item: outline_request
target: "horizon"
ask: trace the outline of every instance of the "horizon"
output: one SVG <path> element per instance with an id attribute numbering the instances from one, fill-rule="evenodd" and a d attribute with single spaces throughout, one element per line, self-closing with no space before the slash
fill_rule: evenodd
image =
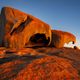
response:
<path id="1" fill-rule="evenodd" d="M 47 1 L 45 0 L 35 0 L 35 3 L 34 1 L 18 0 L 15 1 L 11 0 L 0 0 L 0 10 L 1 12 L 1 8 L 5 6 L 10 6 L 16 9 L 20 10 L 24 12 L 32 15 L 47 23 L 51 26 L 52 29 L 60 30 L 70 32 L 75 35 L 77 39 L 77 43 L 75 45 L 79 47 L 80 49 L 80 35 L 79 31 L 80 33 L 80 26 L 79 28 L 80 24 L 80 21 L 79 23 L 80 19 L 80 1 L 78 0 L 56 0 L 58 1 L 54 0 L 53 1 L 51 0 L 52 1 L 48 0 Z M 72 46 L 70 43 L 68 46 Z"/>

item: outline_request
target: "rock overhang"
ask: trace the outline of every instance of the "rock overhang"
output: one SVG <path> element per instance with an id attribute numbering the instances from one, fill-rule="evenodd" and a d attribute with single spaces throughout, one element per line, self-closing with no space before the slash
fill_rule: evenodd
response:
<path id="1" fill-rule="evenodd" d="M 0 15 L 1 19 L 0 28 L 2 29 L 0 33 L 0 35 L 3 35 L 0 38 L 1 38 L 0 41 L 1 39 L 1 44 L 3 44 L 2 46 L 13 48 L 22 48 L 26 46 L 36 46 L 37 43 L 37 46 L 53 46 L 58 48 L 59 47 L 63 47 L 64 42 L 65 43 L 68 43 L 72 41 L 74 43 L 76 42 L 76 38 L 73 34 L 66 32 L 62 31 L 54 30 L 51 29 L 50 25 L 31 15 L 18 10 L 10 7 L 3 7 L 1 11 L 1 17 Z"/>
<path id="2" fill-rule="evenodd" d="M 4 43 L 3 43 L 5 47 L 10 47 L 15 48 L 13 47 L 20 48 L 25 47 L 25 44 L 28 44 L 30 39 L 33 35 L 39 34 L 44 36 L 45 37 L 41 39 L 43 39 L 46 40 L 43 42 L 47 43 L 45 42 L 47 40 L 49 40 L 47 44 L 44 45 L 49 45 L 51 40 L 51 27 L 46 23 L 42 21 L 37 18 L 36 18 L 33 16 L 25 13 L 13 8 L 9 7 L 3 7 L 1 13 L 2 18 L 4 15 L 4 19 L 2 19 L 2 21 L 4 25 L 0 27 L 4 27 L 5 30 L 3 32 L 5 32 L 3 40 Z M 4 33 L 0 33 L 2 34 Z M 9 14 L 6 14 L 7 13 Z"/>

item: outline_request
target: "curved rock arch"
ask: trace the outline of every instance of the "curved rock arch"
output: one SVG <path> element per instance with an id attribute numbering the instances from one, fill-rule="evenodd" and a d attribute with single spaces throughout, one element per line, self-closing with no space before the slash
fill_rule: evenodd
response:
<path id="1" fill-rule="evenodd" d="M 76 37 L 72 34 L 71 33 L 58 30 L 53 30 L 51 31 L 52 33 L 52 38 L 50 46 L 55 46 L 53 47 L 59 48 L 64 47 L 64 44 L 67 43 L 68 45 L 69 42 L 73 42 L 73 45 L 76 41 Z"/>

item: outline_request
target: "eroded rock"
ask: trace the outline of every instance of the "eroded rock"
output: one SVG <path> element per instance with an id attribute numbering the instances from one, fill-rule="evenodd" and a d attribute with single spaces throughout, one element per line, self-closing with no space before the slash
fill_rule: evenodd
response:
<path id="1" fill-rule="evenodd" d="M 52 79 L 57 80 L 69 80 L 74 79 L 75 80 L 79 80 L 79 78 L 78 73 L 76 69 L 72 67 L 71 63 L 67 60 L 65 59 L 59 58 L 55 56 L 53 57 L 48 56 L 43 58 L 42 58 L 32 61 L 32 63 L 25 67 L 24 70 L 21 71 L 14 80 L 21 80 L 19 79 L 23 80 L 27 79 L 28 80 L 54 80 Z"/>
<path id="2" fill-rule="evenodd" d="M 64 47 L 64 45 L 65 43 L 69 44 L 67 43 L 72 42 L 74 44 L 76 41 L 76 37 L 72 34 L 71 33 L 58 30 L 52 30 L 51 33 L 52 31 L 52 36 L 51 45 L 49 46 L 55 46 L 53 47 L 59 48 Z"/>
<path id="3" fill-rule="evenodd" d="M 3 7 L 1 11 L 1 17 L 2 23 L 0 25 L 0 29 L 2 30 L 0 34 L 1 36 L 2 34 L 1 39 L 1 43 L 2 45 L 2 42 L 5 47 L 16 48 L 22 48 L 26 46 L 26 45 L 31 47 L 32 46 L 36 45 L 40 46 L 45 45 L 49 45 L 51 40 L 51 30 L 49 25 L 40 20 L 36 18 L 31 15 L 25 13 L 13 8 L 7 7 Z M 45 43 L 44 41 L 45 39 Z"/>

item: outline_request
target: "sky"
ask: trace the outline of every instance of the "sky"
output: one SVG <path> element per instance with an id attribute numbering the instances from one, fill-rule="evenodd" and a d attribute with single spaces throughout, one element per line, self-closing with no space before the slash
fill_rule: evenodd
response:
<path id="1" fill-rule="evenodd" d="M 5 6 L 10 6 L 14 8 L 18 9 L 24 12 L 32 15 L 38 18 L 47 23 L 51 26 L 52 29 L 56 29 L 64 31 L 67 31 L 72 33 L 76 36 L 77 40 L 76 45 L 79 46 L 80 46 L 80 0 L 0 0 L 0 11 L 2 7 Z"/>

